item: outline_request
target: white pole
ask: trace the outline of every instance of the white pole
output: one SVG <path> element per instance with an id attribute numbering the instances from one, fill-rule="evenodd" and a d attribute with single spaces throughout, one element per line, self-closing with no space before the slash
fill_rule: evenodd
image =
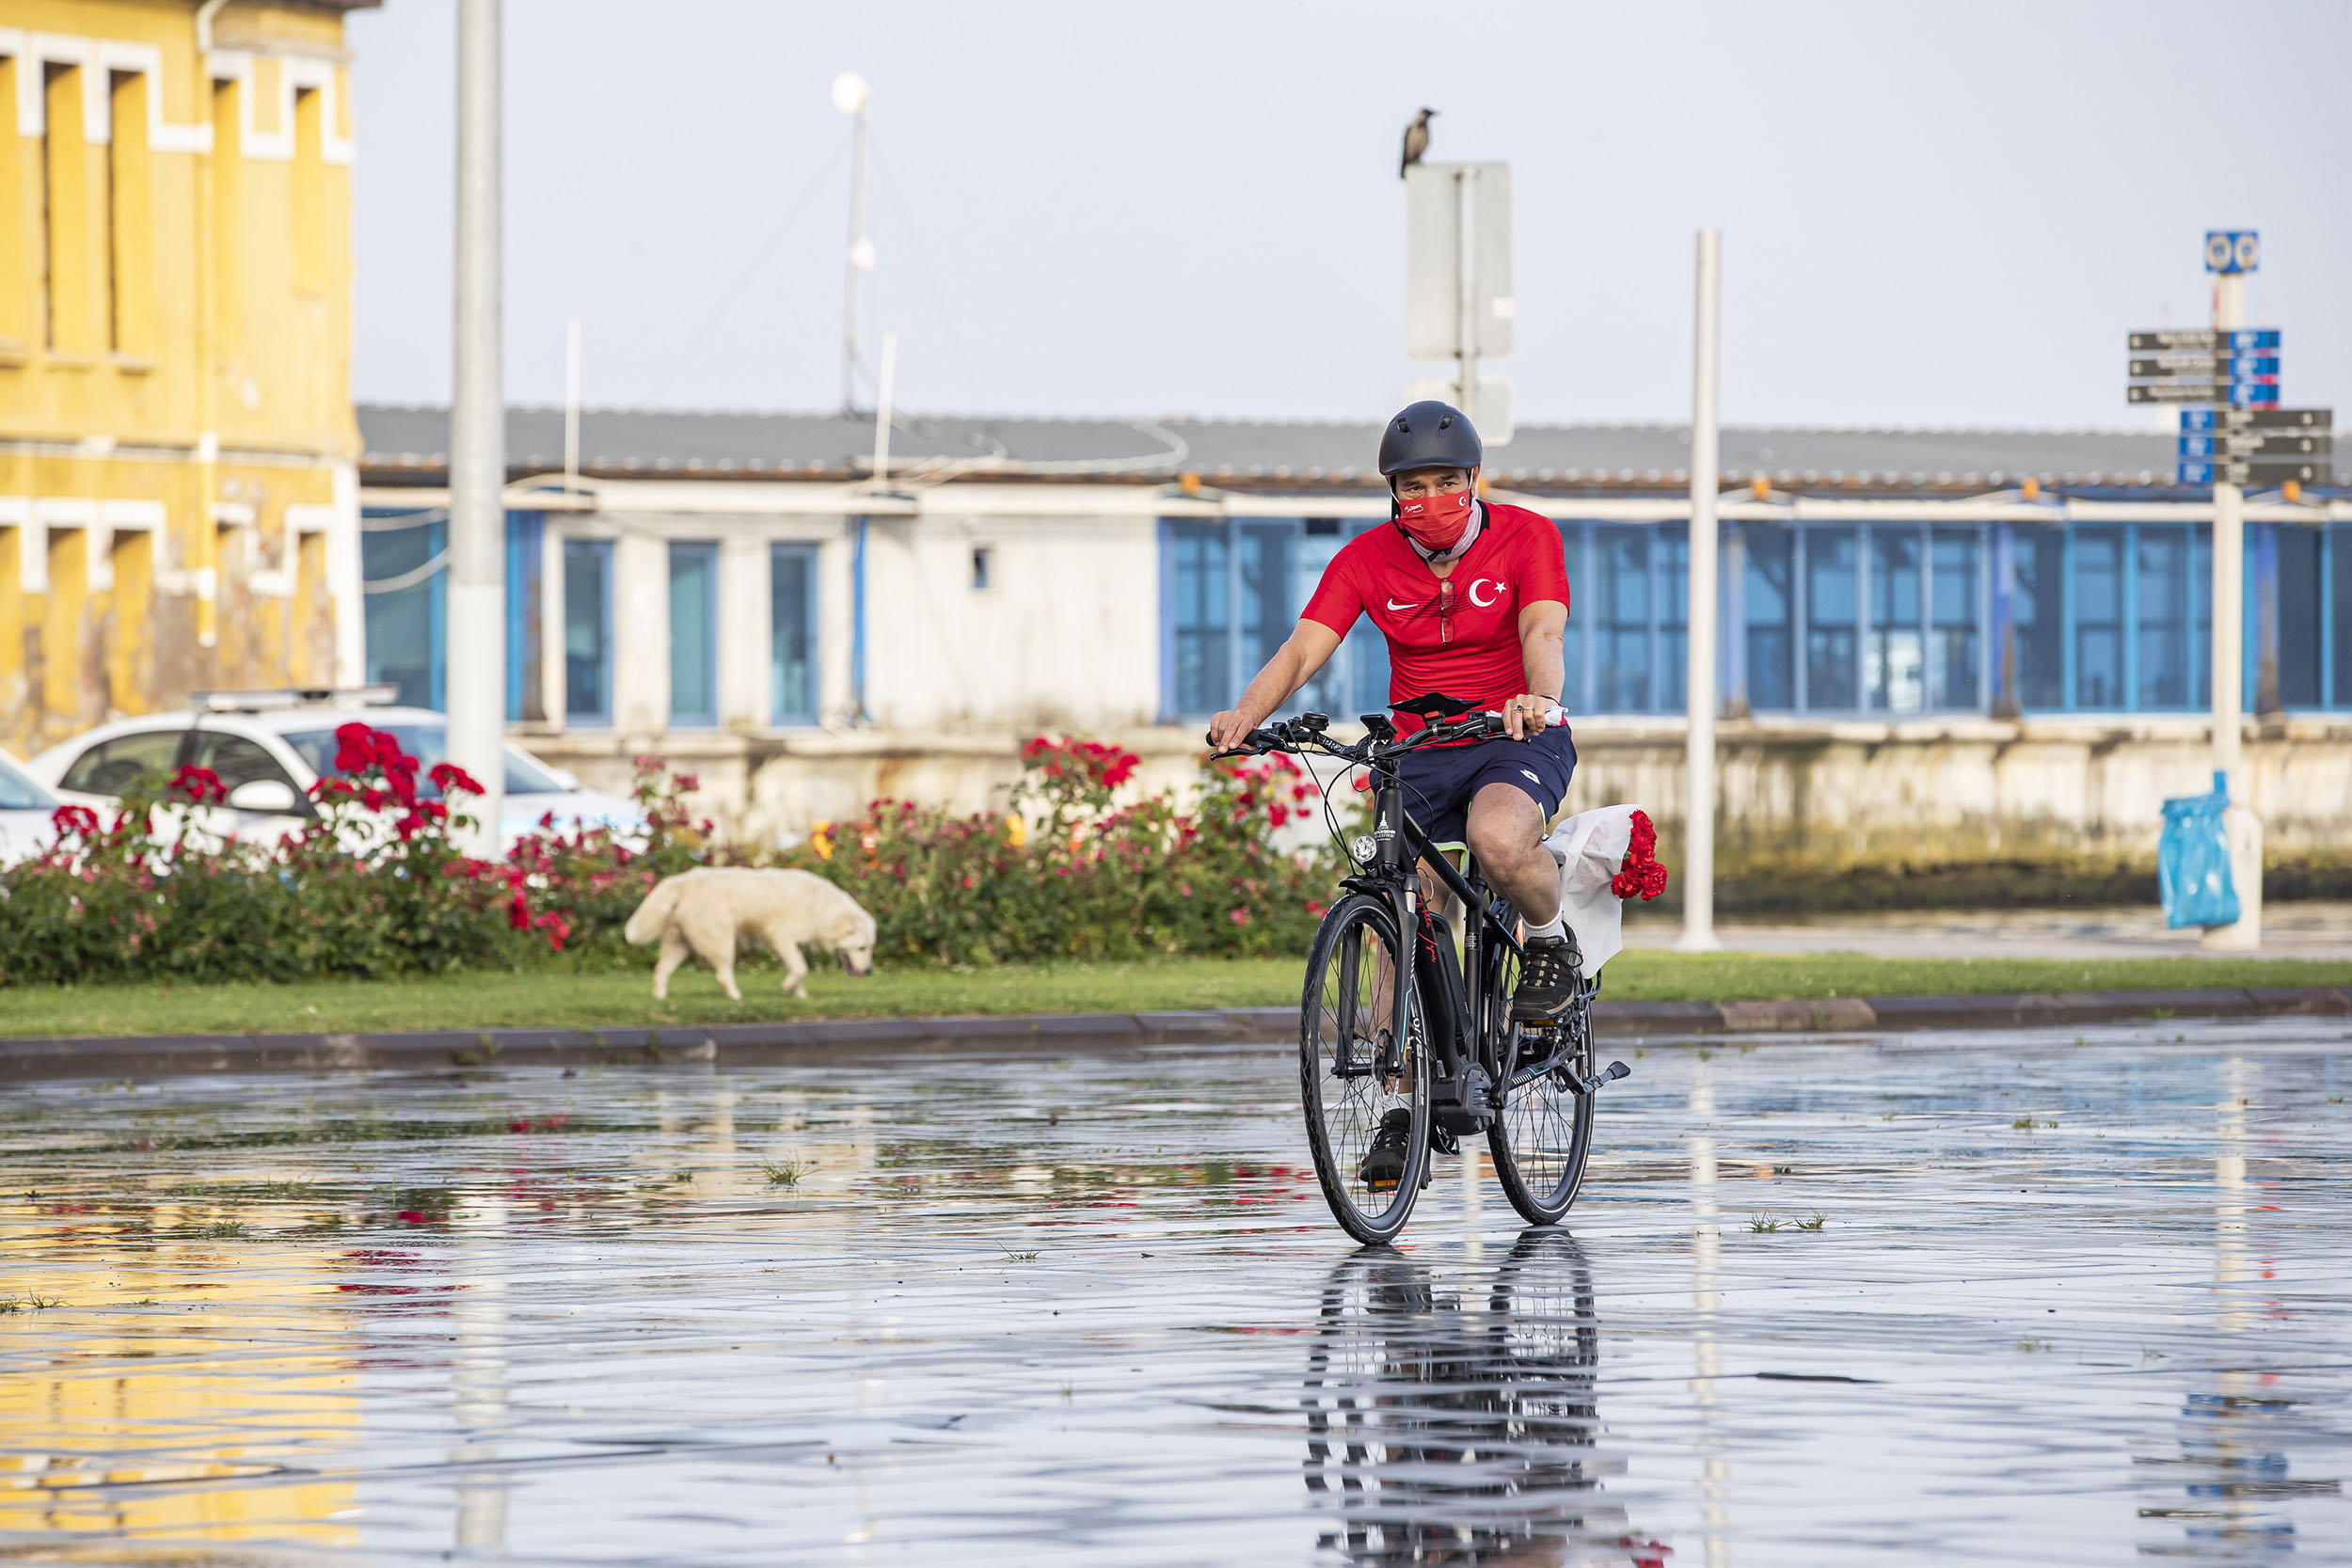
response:
<path id="1" fill-rule="evenodd" d="M 1720 946 L 1713 928 L 1713 865 L 1716 799 L 1716 707 L 1719 446 L 1718 439 L 1718 374 L 1720 230 L 1707 230 L 1697 235 L 1693 414 L 1691 437 L 1687 652 L 1688 736 L 1686 768 L 1688 784 L 1683 877 L 1685 925 L 1680 950 L 1711 952 Z"/>
<path id="2" fill-rule="evenodd" d="M 873 266 L 873 249 L 865 232 L 865 194 L 867 150 L 869 87 L 856 72 L 842 72 L 832 85 L 832 100 L 837 111 L 854 118 L 850 244 L 845 259 L 844 341 L 842 366 L 842 409 L 846 415 L 855 410 L 855 381 L 860 340 L 858 308 L 860 274 Z"/>
<path id="3" fill-rule="evenodd" d="M 1479 195 L 1474 168 L 1461 167 L 1454 169 L 1457 288 L 1456 311 L 1457 373 L 1455 404 L 1476 424 L 1483 412 L 1476 406 L 1477 344 L 1476 303 L 1477 293 L 1476 218 Z"/>
<path id="4" fill-rule="evenodd" d="M 564 493 L 568 498 L 578 490 L 581 351 L 580 322 L 574 316 L 567 321 L 566 348 L 564 441 Z"/>
<path id="5" fill-rule="evenodd" d="M 501 751 L 505 705 L 504 483 L 503 416 L 501 366 L 501 0 L 459 0 L 458 22 L 454 326 L 445 676 L 448 759 L 476 778 L 486 793 L 469 810 L 480 821 L 467 847 L 482 858 L 498 859 L 503 777 Z"/>
<path id="6" fill-rule="evenodd" d="M 2242 764 L 2241 739 L 2244 627 L 2244 497 L 2240 485 L 2218 482 L 2213 486 L 2215 513 L 2212 530 L 2212 638 L 2211 665 L 2214 769 L 2226 777 L 2230 806 L 2223 818 L 2231 854 L 2233 882 L 2240 903 L 2240 919 L 2233 925 L 2207 928 L 2201 940 L 2206 948 L 2250 951 L 2260 946 L 2262 917 L 2262 828 L 2252 810 L 2248 778 Z M 2244 274 L 2229 273 L 2216 277 L 2214 326 L 2226 331 L 2244 326 Z"/>
<path id="7" fill-rule="evenodd" d="M 896 332 L 885 332 L 882 341 L 878 382 L 873 464 L 873 482 L 878 487 L 886 482 L 888 465 L 896 346 Z"/>

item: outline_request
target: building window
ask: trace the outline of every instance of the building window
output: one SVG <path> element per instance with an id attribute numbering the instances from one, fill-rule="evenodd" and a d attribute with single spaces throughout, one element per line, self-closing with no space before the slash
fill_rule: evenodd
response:
<path id="1" fill-rule="evenodd" d="M 443 661 L 447 535 L 446 510 L 396 514 L 372 512 L 362 518 L 361 546 L 364 596 L 365 670 L 368 683 L 395 686 L 398 705 L 438 710 L 443 706 Z"/>
<path id="2" fill-rule="evenodd" d="M 1982 705 L 1979 625 L 1983 610 L 1979 569 L 1981 536 L 1976 530 L 1933 530 L 1930 548 L 1930 625 L 1928 649 L 1928 705 L 1938 710 L 1974 709 Z"/>
<path id="3" fill-rule="evenodd" d="M 1794 588 L 1795 530 L 1766 524 L 1742 525 L 1745 560 L 1744 605 L 1747 700 L 1751 711 L 1789 709 L 1795 706 L 1792 657 L 1795 619 Z"/>
<path id="4" fill-rule="evenodd" d="M 2139 525 L 2137 530 L 2137 672 L 2135 705 L 2142 709 L 2185 708 L 2194 703 L 2192 638 L 2194 623 L 2188 531 L 2185 526 Z"/>
<path id="5" fill-rule="evenodd" d="M 2268 548 L 2273 557 L 2265 573 L 2275 589 L 2275 643 L 2279 704 L 2285 708 L 2312 708 L 2325 705 L 2324 633 L 2328 582 L 2323 564 L 2326 533 L 2318 529 L 2272 524 Z"/>
<path id="6" fill-rule="evenodd" d="M 1217 712 L 1227 706 L 1231 689 L 1229 547 L 1222 526 L 1178 522 L 1166 525 L 1163 562 L 1168 583 L 1168 705 L 1174 715 L 1194 716 Z"/>
<path id="7" fill-rule="evenodd" d="M 2352 616 L 2352 524 L 2338 524 L 2328 529 L 2322 545 L 2328 562 L 2320 575 L 2328 590 L 2321 625 L 2324 641 L 2322 661 L 2328 677 L 2328 705 L 2335 708 L 2352 707 L 2352 626 L 2346 623 Z"/>
<path id="8" fill-rule="evenodd" d="M 771 720 L 780 726 L 815 724 L 818 713 L 817 670 L 817 548 L 811 544 L 777 544 L 771 548 Z M 986 548 L 975 550 L 975 587 L 984 588 Z"/>
<path id="9" fill-rule="evenodd" d="M 971 587 L 976 592 L 988 590 L 992 586 L 993 550 L 990 546 L 976 546 L 971 553 Z"/>
<path id="10" fill-rule="evenodd" d="M 1802 706 L 1814 711 L 1850 710 L 1860 706 L 1857 652 L 1859 610 L 1859 544 L 1856 531 L 1850 527 L 1823 527 L 1804 531 L 1804 602 L 1806 632 Z"/>
<path id="11" fill-rule="evenodd" d="M 1288 639 L 1328 563 L 1351 536 L 1383 523 L 1325 518 L 1254 518 L 1232 525 L 1169 519 L 1163 526 L 1163 708 L 1170 718 L 1199 718 L 1229 706 L 1239 688 Z M 1359 618 L 1324 669 L 1298 693 L 1290 709 L 1351 717 L 1386 708 L 1390 675 L 1385 641 L 1368 618 Z"/>
<path id="12" fill-rule="evenodd" d="M 2074 608 L 2074 706 L 2084 709 L 2120 709 L 2124 706 L 2123 657 L 2124 603 L 2123 529 L 2116 526 L 2077 528 L 2072 541 Z"/>
<path id="13" fill-rule="evenodd" d="M 1926 706 L 1923 552 L 1921 537 L 1915 530 L 1875 528 L 1870 531 L 1869 621 L 1864 667 L 1870 709 L 1899 714 L 1918 713 Z"/>
<path id="14" fill-rule="evenodd" d="M 717 723 L 716 662 L 716 605 L 717 545 L 712 542 L 678 542 L 669 545 L 670 720 L 671 727 L 710 727 Z"/>
<path id="15" fill-rule="evenodd" d="M 566 724 L 610 724 L 612 717 L 612 543 L 601 540 L 566 540 L 563 546 L 565 720 Z"/>
<path id="16" fill-rule="evenodd" d="M 1594 528 L 1595 580 L 1592 610 L 1595 631 L 1595 679 L 1591 710 L 1605 713 L 1640 713 L 1651 711 L 1651 665 L 1653 638 L 1650 571 L 1652 525 L 1603 525 Z"/>
<path id="17" fill-rule="evenodd" d="M 116 352 L 140 356 L 154 353 L 153 310 L 154 284 L 151 166 L 147 96 L 154 88 L 145 73 L 115 72 L 110 75 L 110 139 L 106 156 L 109 339 Z"/>
<path id="18" fill-rule="evenodd" d="M 2065 706 L 2065 538 L 2062 529 L 2026 526 L 2014 528 L 2010 535 L 2010 580 L 2008 587 L 2010 636 L 2009 678 L 2014 702 L 2024 709 L 2054 709 Z"/>

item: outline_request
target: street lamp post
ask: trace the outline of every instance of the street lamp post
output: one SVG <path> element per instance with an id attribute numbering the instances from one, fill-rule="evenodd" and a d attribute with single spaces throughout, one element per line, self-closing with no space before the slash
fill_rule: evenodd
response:
<path id="1" fill-rule="evenodd" d="M 830 94 L 835 110 L 854 119 L 850 237 L 845 264 L 844 338 L 842 366 L 842 409 L 845 415 L 856 411 L 855 387 L 859 351 L 859 298 L 861 275 L 874 269 L 875 248 L 865 231 L 865 194 L 869 119 L 870 89 L 866 80 L 854 71 L 845 71 L 834 78 Z"/>
<path id="2" fill-rule="evenodd" d="M 504 459 L 501 350 L 501 0 L 460 0 L 457 22 L 457 103 L 453 373 L 451 427 L 449 540 L 445 644 L 446 741 L 449 760 L 470 774 L 485 791 L 469 811 L 481 820 L 469 847 L 484 859 L 498 859 L 503 780 L 502 736 L 505 710 Z"/>

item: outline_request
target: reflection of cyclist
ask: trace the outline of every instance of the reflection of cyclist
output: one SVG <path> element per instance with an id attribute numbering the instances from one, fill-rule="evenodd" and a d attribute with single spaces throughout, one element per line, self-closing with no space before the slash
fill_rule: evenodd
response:
<path id="1" fill-rule="evenodd" d="M 1360 613 L 1369 616 L 1389 642 L 1391 704 L 1438 693 L 1501 713 L 1511 742 L 1431 747 L 1410 753 L 1399 768 L 1409 809 L 1437 845 L 1468 845 L 1487 879 L 1528 923 L 1527 952 L 1511 1015 L 1522 1022 L 1558 1018 L 1577 995 L 1578 958 L 1561 919 L 1558 867 L 1541 841 L 1568 784 L 1577 757 L 1566 725 L 1546 726 L 1564 682 L 1563 641 L 1569 599 L 1561 536 L 1549 519 L 1527 510 L 1474 499 L 1484 449 L 1464 414 L 1438 401 L 1412 404 L 1388 423 L 1379 451 L 1379 469 L 1391 483 L 1395 527 L 1363 531 L 1334 556 L 1290 638 L 1250 682 L 1234 709 L 1216 714 L 1208 734 L 1218 747 L 1234 746 L 1321 670 Z M 1422 721 L 1401 714 L 1399 727 L 1408 734 Z M 1425 872 L 1434 903 L 1443 896 Z"/>
<path id="2" fill-rule="evenodd" d="M 1361 1564 L 1565 1563 L 1571 1544 L 1618 1545 L 1626 1555 L 1580 1556 L 1577 1561 L 1656 1562 L 1659 1549 L 1626 1539 L 1624 1512 L 1600 1500 L 1592 1460 L 1597 1431 L 1595 1391 L 1598 1342 L 1590 1272 L 1575 1240 L 1555 1228 L 1527 1230 L 1491 1278 L 1483 1312 L 1469 1289 L 1454 1296 L 1437 1291 L 1427 1268 L 1385 1249 L 1367 1249 L 1342 1261 L 1327 1279 L 1303 1394 L 1309 1431 L 1306 1483 L 1339 1514 L 1322 1544 Z"/>

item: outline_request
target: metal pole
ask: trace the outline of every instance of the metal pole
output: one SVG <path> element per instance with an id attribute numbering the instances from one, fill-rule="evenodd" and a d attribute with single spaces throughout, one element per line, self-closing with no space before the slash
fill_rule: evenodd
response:
<path id="1" fill-rule="evenodd" d="M 564 492 L 567 497 L 575 493 L 578 487 L 580 388 L 580 322 L 575 316 L 567 322 L 566 351 L 564 440 Z"/>
<path id="2" fill-rule="evenodd" d="M 865 232 L 865 194 L 867 154 L 869 87 L 862 77 L 853 72 L 844 72 L 835 78 L 831 91 L 836 110 L 853 117 L 853 155 L 849 245 L 845 259 L 844 341 L 842 366 L 842 409 L 845 415 L 856 410 L 855 388 L 860 342 L 858 307 L 861 274 L 873 266 L 873 249 Z"/>
<path id="3" fill-rule="evenodd" d="M 1720 947 L 1713 929 L 1714 835 L 1716 802 L 1716 707 L 1719 446 L 1718 405 L 1720 230 L 1708 230 L 1697 235 L 1693 411 L 1691 440 L 1687 650 L 1688 736 L 1684 882 L 1684 933 L 1677 946 L 1683 951 L 1710 951 Z"/>
<path id="4" fill-rule="evenodd" d="M 501 751 L 505 704 L 504 483 L 503 417 L 501 369 L 501 0 L 460 0 L 458 13 L 454 343 L 445 669 L 448 758 L 478 781 L 486 793 L 469 805 L 479 826 L 466 840 L 472 854 L 499 858 L 503 771 Z"/>
<path id="5" fill-rule="evenodd" d="M 2250 950 L 2261 944 L 2261 827 L 2252 811 L 2241 754 L 2244 620 L 2244 497 L 2240 485 L 2217 482 L 2214 486 L 2214 518 L 2212 530 L 2212 633 L 2211 668 L 2214 770 L 2225 778 L 2231 805 L 2224 817 L 2231 853 L 2233 881 L 2242 914 L 2235 925 L 2206 928 L 2201 944 L 2212 949 Z M 2232 273 L 2216 277 L 2213 325 L 2224 331 L 2244 326 L 2244 275 Z"/>
<path id="6" fill-rule="evenodd" d="M 878 384 L 873 462 L 873 482 L 878 488 L 886 482 L 888 466 L 896 347 L 896 332 L 885 332 L 882 339 Z"/>
<path id="7" fill-rule="evenodd" d="M 1454 170 L 1457 291 L 1456 310 L 1457 374 L 1455 404 L 1476 424 L 1482 413 L 1475 405 L 1476 390 L 1477 328 L 1475 309 L 1477 293 L 1475 230 L 1477 205 L 1476 170 L 1465 167 Z"/>

